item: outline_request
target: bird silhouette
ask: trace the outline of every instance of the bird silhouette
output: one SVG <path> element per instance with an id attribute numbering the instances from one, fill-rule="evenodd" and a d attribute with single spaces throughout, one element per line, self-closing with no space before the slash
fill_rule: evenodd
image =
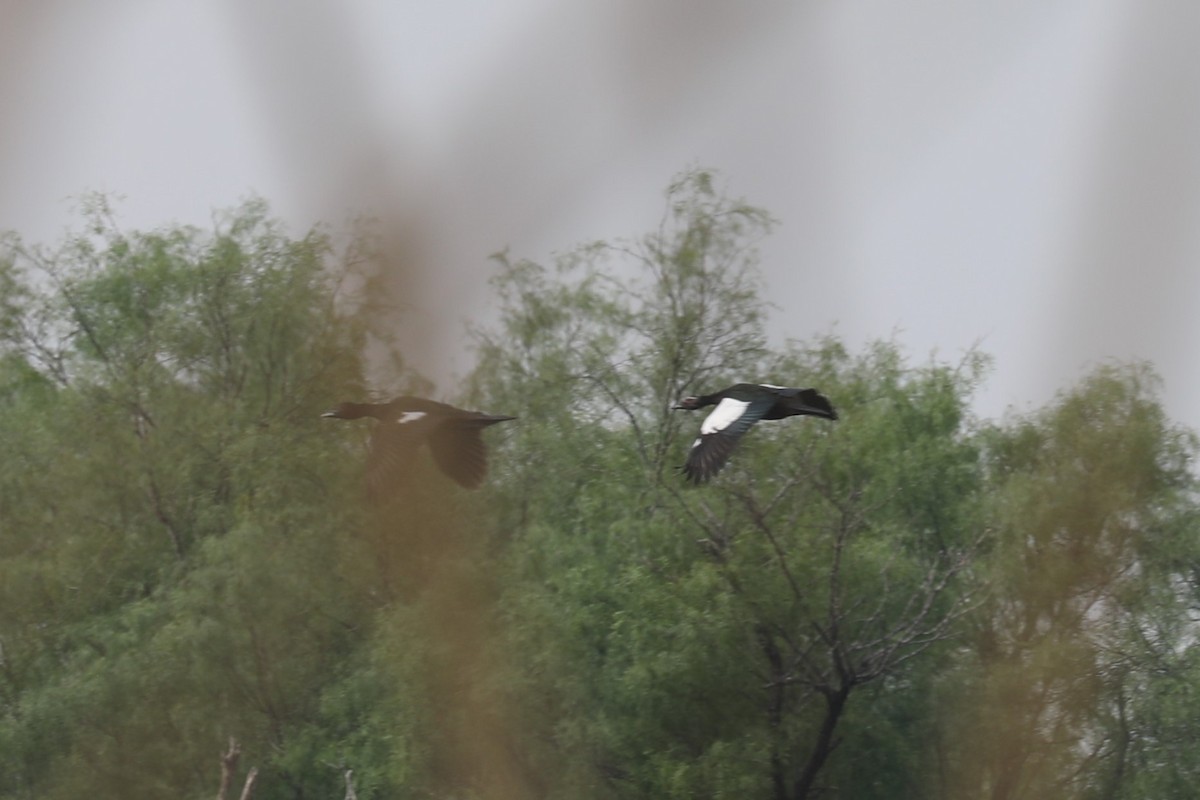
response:
<path id="1" fill-rule="evenodd" d="M 483 429 L 497 423 L 515 419 L 511 416 L 486 414 L 457 408 L 447 404 L 418 397 L 402 396 L 384 403 L 343 402 L 324 412 L 321 417 L 352 420 L 370 416 L 378 421 L 371 434 L 366 470 L 368 495 L 375 500 L 383 498 L 400 483 L 408 470 L 414 452 L 423 444 L 427 445 L 439 470 L 466 489 L 479 488 L 487 474 L 487 448 L 480 435 Z"/>

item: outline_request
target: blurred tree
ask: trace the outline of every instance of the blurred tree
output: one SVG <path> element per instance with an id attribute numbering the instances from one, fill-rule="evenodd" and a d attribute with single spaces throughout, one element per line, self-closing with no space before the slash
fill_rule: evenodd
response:
<path id="1" fill-rule="evenodd" d="M 961 705 L 953 705 L 946 760 L 956 767 L 945 797 L 1183 797 L 1195 789 L 1166 793 L 1182 776 L 1194 774 L 1195 760 L 1171 758 L 1179 718 L 1168 724 L 1174 735 L 1163 736 L 1162 722 L 1175 714 L 1161 703 L 1195 679 L 1180 679 L 1194 659 L 1191 578 L 1196 558 L 1196 481 L 1188 467 L 1197 450 L 1194 436 L 1169 424 L 1155 395 L 1156 382 L 1147 365 L 1101 367 L 1044 411 L 987 429 L 982 438 L 989 483 L 989 516 L 998 532 L 987 568 L 992 591 L 972 633 L 970 657 L 961 663 Z M 1133 787 L 1140 785 L 1157 787 L 1146 795 Z"/>
<path id="2" fill-rule="evenodd" d="M 345 501 L 358 486 L 347 435 L 315 421 L 333 392 L 357 393 L 363 385 L 365 328 L 345 287 L 361 280 L 362 253 L 356 240 L 340 253 L 325 234 L 290 239 L 255 201 L 222 216 L 212 234 L 189 228 L 122 233 L 102 199 L 91 202 L 85 230 L 52 251 L 5 239 L 1 292 L 0 426 L 7 456 L 0 465 L 0 649 L 0 795 L 17 797 L 148 796 L 211 789 L 214 758 L 232 732 L 265 770 L 257 797 L 281 796 L 279 787 L 312 783 L 314 764 L 305 773 L 282 770 L 294 726 L 320 715 L 320 689 L 360 642 L 372 584 L 357 574 L 356 505 Z M 332 787 L 342 778 L 326 769 Z"/>

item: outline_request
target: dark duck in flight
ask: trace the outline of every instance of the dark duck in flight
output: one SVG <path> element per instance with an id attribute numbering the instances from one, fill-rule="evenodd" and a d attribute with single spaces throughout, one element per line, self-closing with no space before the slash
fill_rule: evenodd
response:
<path id="1" fill-rule="evenodd" d="M 465 488 L 474 489 L 481 485 L 487 473 L 487 451 L 480 432 L 488 426 L 516 418 L 463 410 L 450 405 L 417 397 L 403 396 L 384 403 L 341 403 L 322 413 L 322 417 L 344 419 L 374 418 L 378 421 L 371 434 L 366 470 L 368 494 L 372 499 L 382 499 L 407 472 L 414 451 L 422 442 L 427 444 L 437 465 L 444 474 Z"/>
<path id="2" fill-rule="evenodd" d="M 789 388 L 766 384 L 740 383 L 711 394 L 687 397 L 680 401 L 676 409 L 693 410 L 713 405 L 717 406 L 701 424 L 700 435 L 693 443 L 682 469 L 687 479 L 696 485 L 707 481 L 721 470 L 742 436 L 759 420 L 775 420 L 797 415 L 810 415 L 832 420 L 838 419 L 837 412 L 825 396 L 812 388 Z"/>

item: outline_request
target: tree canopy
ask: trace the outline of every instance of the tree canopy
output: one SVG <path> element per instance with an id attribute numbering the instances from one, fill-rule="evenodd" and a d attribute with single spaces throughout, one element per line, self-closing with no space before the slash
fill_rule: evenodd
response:
<path id="1" fill-rule="evenodd" d="M 768 213 L 722 193 L 712 173 L 692 170 L 668 186 L 663 219 L 643 237 L 584 245 L 546 265 L 500 253 L 494 258 L 495 321 L 473 330 L 477 365 L 443 400 L 520 418 L 489 433 L 491 472 L 483 490 L 464 493 L 420 452 L 408 481 L 384 504 L 367 504 L 362 477 L 366 425 L 325 423 L 318 414 L 335 401 L 430 385 L 403 365 L 403 348 L 365 301 L 375 268 L 367 240 L 313 231 L 296 239 L 256 200 L 224 213 L 209 231 L 186 227 L 126 233 L 102 198 L 88 204 L 81 231 L 48 248 L 7 236 L 0 245 L 0 798 L 207 797 L 256 768 L 253 797 L 662 798 L 1190 798 L 1200 763 L 1188 745 L 1198 731 L 1196 436 L 1166 418 L 1150 364 L 1103 365 L 1040 410 L 984 421 L 971 412 L 990 360 L 974 350 L 955 362 L 911 358 L 895 340 L 853 348 L 832 334 L 772 344 L 754 246 L 774 224 Z M 692 488 L 678 470 L 704 414 L 671 410 L 678 400 L 742 380 L 818 388 L 837 406 L 839 422 L 799 418 L 756 425 L 715 482 Z"/>

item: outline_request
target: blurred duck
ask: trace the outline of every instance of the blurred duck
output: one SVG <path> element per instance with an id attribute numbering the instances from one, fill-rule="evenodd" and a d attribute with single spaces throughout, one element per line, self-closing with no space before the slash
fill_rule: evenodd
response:
<path id="1" fill-rule="evenodd" d="M 417 397 L 403 396 L 384 403 L 343 402 L 324 412 L 321 417 L 350 420 L 371 417 L 378 421 L 371 434 L 366 473 L 368 493 L 373 499 L 381 499 L 400 481 L 407 469 L 414 451 L 423 443 L 427 444 L 439 469 L 447 476 L 465 488 L 474 489 L 481 485 L 487 473 L 487 450 L 480 433 L 487 426 L 516 418 L 511 416 L 492 415 L 460 409 L 450 405 Z"/>

